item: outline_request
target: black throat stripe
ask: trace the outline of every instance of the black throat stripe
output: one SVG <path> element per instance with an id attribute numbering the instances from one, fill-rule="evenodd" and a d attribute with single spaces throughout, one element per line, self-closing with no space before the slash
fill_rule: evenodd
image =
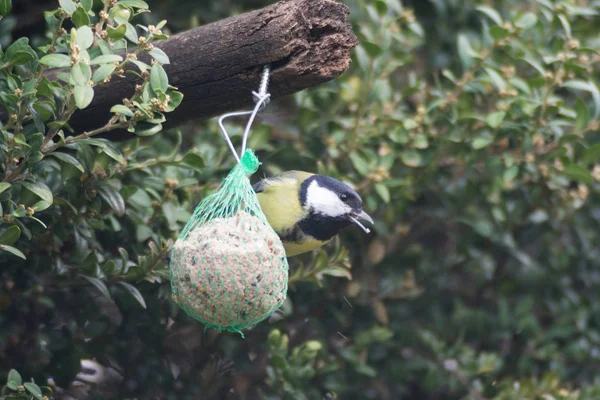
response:
<path id="1" fill-rule="evenodd" d="M 297 225 L 303 233 L 321 241 L 327 241 L 331 239 L 339 233 L 343 229 L 350 225 L 352 223 L 347 218 L 341 217 L 330 217 L 319 214 L 311 213 L 308 217 L 300 221 Z"/>

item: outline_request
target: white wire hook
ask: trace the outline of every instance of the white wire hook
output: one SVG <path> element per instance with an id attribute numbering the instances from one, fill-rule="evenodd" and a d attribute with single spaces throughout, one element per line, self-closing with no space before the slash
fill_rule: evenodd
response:
<path id="1" fill-rule="evenodd" d="M 246 150 L 247 142 L 251 126 L 258 112 L 265 108 L 270 100 L 270 95 L 267 90 L 270 72 L 270 68 L 267 64 L 263 69 L 263 73 L 258 93 L 254 91 L 252 92 L 256 105 L 254 109 L 250 111 L 245 111 L 228 113 L 221 116 L 218 121 L 219 126 L 230 149 L 237 162 L 240 163 L 240 158 Z M 239 157 L 232 142 L 223 124 L 223 120 L 230 117 L 247 115 L 251 115 L 244 131 L 242 143 L 242 147 Z"/>

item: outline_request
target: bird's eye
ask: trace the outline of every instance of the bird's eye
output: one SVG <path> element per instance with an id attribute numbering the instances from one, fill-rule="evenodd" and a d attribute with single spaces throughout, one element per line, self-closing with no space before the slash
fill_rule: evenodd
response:
<path id="1" fill-rule="evenodd" d="M 348 195 L 344 193 L 343 193 L 339 195 L 339 197 L 343 202 L 344 200 L 344 202 L 348 200 Z"/>

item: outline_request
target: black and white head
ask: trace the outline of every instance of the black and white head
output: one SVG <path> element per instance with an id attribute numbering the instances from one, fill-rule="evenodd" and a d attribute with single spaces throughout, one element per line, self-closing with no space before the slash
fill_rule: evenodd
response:
<path id="1" fill-rule="evenodd" d="M 320 175 L 313 175 L 302 183 L 300 194 L 301 203 L 304 209 L 308 211 L 312 219 L 317 221 L 321 221 L 321 229 L 338 231 L 344 227 L 351 224 L 355 224 L 363 229 L 366 233 L 371 232 L 359 221 L 363 220 L 373 224 L 373 220 L 363 209 L 363 202 L 359 195 L 348 185 L 328 176 Z"/>

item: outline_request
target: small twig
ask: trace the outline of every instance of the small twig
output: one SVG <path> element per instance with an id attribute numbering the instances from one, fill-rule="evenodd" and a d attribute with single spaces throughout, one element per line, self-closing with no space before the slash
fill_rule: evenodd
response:
<path id="1" fill-rule="evenodd" d="M 542 102 L 542 106 L 539 118 L 537 119 L 534 132 L 537 132 L 543 125 L 544 119 L 544 115 L 547 110 L 548 106 L 548 101 L 552 93 L 553 93 L 554 79 L 556 79 L 556 75 L 552 77 L 552 80 L 549 80 L 544 87 L 545 91 L 544 96 Z M 556 70 L 557 75 L 563 68 L 565 62 L 560 62 Z"/>
<path id="2" fill-rule="evenodd" d="M 85 132 L 79 135 L 66 138 L 64 142 L 66 146 L 66 144 L 70 144 L 75 142 L 78 140 L 86 139 L 92 137 L 101 133 L 107 132 L 120 127 L 120 124 L 116 124 L 117 116 L 113 116 L 106 125 L 100 128 L 91 131 Z M 47 154 L 55 150 L 60 147 L 65 146 L 58 143 L 52 146 L 42 149 L 42 153 Z"/>
<path id="3" fill-rule="evenodd" d="M 20 175 L 24 168 L 25 164 L 25 162 L 22 162 L 17 169 L 16 169 L 2 181 L 7 182 L 9 182 L 8 183 L 16 181 L 19 175 Z"/>

